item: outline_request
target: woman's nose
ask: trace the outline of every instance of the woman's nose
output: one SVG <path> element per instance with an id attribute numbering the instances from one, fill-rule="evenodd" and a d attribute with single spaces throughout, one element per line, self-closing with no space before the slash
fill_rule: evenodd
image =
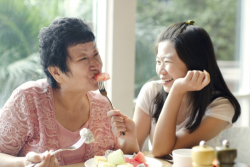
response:
<path id="1" fill-rule="evenodd" d="M 159 71 L 157 71 L 161 74 L 166 74 L 167 72 L 164 65 L 162 65 L 159 67 Z"/>
<path id="2" fill-rule="evenodd" d="M 94 58 L 92 58 L 90 63 L 91 65 L 91 70 L 100 70 L 102 67 L 102 62 L 97 60 Z"/>

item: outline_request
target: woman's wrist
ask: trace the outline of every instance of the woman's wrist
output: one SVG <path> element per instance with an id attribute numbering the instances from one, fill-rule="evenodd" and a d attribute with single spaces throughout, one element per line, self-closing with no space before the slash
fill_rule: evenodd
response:
<path id="1" fill-rule="evenodd" d="M 173 94 L 173 93 L 177 95 L 184 95 L 187 91 L 180 86 L 178 85 L 173 84 L 173 86 L 171 88 L 169 93 Z"/>
<path id="2" fill-rule="evenodd" d="M 138 143 L 137 138 L 134 140 L 125 140 L 122 145 L 121 148 L 125 154 L 132 154 L 136 152 L 137 153 L 140 149 Z"/>
<path id="3" fill-rule="evenodd" d="M 20 165 L 18 165 L 23 167 L 27 165 L 28 165 L 27 162 L 27 158 L 25 157 L 20 157 L 19 162 Z"/>

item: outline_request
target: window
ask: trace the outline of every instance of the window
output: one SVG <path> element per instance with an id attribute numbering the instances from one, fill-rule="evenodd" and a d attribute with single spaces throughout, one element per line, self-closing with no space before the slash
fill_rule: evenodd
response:
<path id="1" fill-rule="evenodd" d="M 40 63 L 38 49 L 38 35 L 41 28 L 49 25 L 55 18 L 67 16 L 70 17 L 78 17 L 85 18 L 86 21 L 92 22 L 92 0 L 62 0 L 58 1 L 44 0 L 1 0 L 0 3 L 0 53 L 0 108 L 2 108 L 14 89 L 26 81 L 35 80 L 46 77 L 44 76 Z"/>
<path id="2" fill-rule="evenodd" d="M 156 74 L 155 69 L 153 45 L 158 34 L 166 27 L 174 23 L 190 20 L 194 20 L 196 25 L 204 28 L 208 33 L 213 41 L 215 52 L 217 56 L 219 66 L 220 66 L 229 87 L 231 91 L 236 92 L 238 88 L 239 74 L 239 62 L 238 49 L 236 43 L 237 42 L 236 38 L 238 37 L 236 33 L 238 23 L 236 19 L 237 15 L 240 11 L 239 9 L 240 1 L 230 0 L 227 1 L 209 0 L 142 0 L 137 0 L 136 27 L 136 59 L 135 82 L 135 98 L 137 95 L 142 85 L 150 79 L 155 79 Z"/>
<path id="3" fill-rule="evenodd" d="M 107 72 L 112 71 L 111 76 L 113 78 L 108 85 L 109 91 L 114 102 L 122 112 L 129 112 L 128 116 L 132 116 L 131 107 L 125 107 L 125 105 L 130 105 L 131 95 L 136 98 L 143 84 L 151 79 L 157 79 L 155 71 L 155 63 L 153 47 L 154 41 L 157 35 L 162 29 L 171 24 L 176 22 L 190 20 L 195 20 L 196 25 L 200 26 L 207 30 L 212 39 L 218 59 L 218 63 L 228 86 L 238 99 L 242 108 L 242 115 L 238 125 L 245 125 L 249 126 L 249 83 L 249 74 L 250 70 L 249 63 L 249 42 L 250 37 L 249 33 L 250 27 L 249 23 L 246 19 L 250 16 L 250 5 L 248 0 L 227 0 L 229 1 L 220 0 L 137 0 L 136 4 L 130 1 L 124 0 L 114 1 L 116 0 L 103 0 L 105 5 L 97 4 L 102 0 L 94 0 L 97 2 L 94 6 L 99 16 L 95 18 L 97 29 L 105 29 L 101 44 L 105 42 L 106 44 L 102 55 L 106 58 L 106 68 Z M 128 51 L 134 48 L 130 44 L 134 42 L 132 36 L 134 31 L 127 32 L 126 29 L 130 29 L 133 25 L 133 9 L 136 5 L 135 47 L 136 45 L 134 63 L 132 59 L 133 53 Z M 134 94 L 131 94 L 130 89 L 126 89 L 126 91 L 120 91 L 125 87 L 134 88 Z M 97 31 L 97 39 L 100 39 L 101 31 Z M 131 76 L 134 76 L 134 86 L 131 82 Z M 130 64 L 126 61 L 124 61 L 124 57 L 128 57 Z M 130 24 L 124 24 L 125 21 L 130 21 Z M 126 31 L 126 35 L 122 36 L 123 31 Z M 129 65 L 135 64 L 135 69 Z M 114 26 L 119 23 L 121 26 Z M 105 22 L 100 24 L 100 20 Z M 123 17 L 124 15 L 129 17 Z"/>

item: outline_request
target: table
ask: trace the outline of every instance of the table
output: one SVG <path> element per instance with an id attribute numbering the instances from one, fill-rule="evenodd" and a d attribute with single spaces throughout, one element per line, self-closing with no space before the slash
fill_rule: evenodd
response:
<path id="1" fill-rule="evenodd" d="M 162 167 L 172 167 L 172 164 L 167 161 L 163 159 L 158 158 L 154 158 L 158 160 L 162 163 Z M 85 167 L 84 164 L 85 163 L 79 163 L 77 164 L 69 165 L 63 167 Z M 153 155 L 148 151 L 143 151 L 144 155 L 147 157 L 153 158 Z"/>
<path id="2" fill-rule="evenodd" d="M 163 159 L 157 158 L 154 159 L 157 159 L 158 160 L 162 163 L 162 167 L 172 167 L 172 164 L 167 161 Z M 79 164 L 68 165 L 63 167 L 85 167 L 84 163 L 77 163 Z M 150 151 L 143 151 L 144 155 L 147 157 L 154 158 Z M 239 163 L 234 166 L 236 167 L 250 167 L 250 165 L 247 165 Z"/>

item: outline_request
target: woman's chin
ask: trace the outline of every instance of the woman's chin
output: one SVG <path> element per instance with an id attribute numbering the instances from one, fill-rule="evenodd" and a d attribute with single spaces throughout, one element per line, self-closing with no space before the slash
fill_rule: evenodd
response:
<path id="1" fill-rule="evenodd" d="M 169 93 L 170 89 L 169 87 L 165 87 L 164 85 L 164 91 L 168 93 Z"/>

